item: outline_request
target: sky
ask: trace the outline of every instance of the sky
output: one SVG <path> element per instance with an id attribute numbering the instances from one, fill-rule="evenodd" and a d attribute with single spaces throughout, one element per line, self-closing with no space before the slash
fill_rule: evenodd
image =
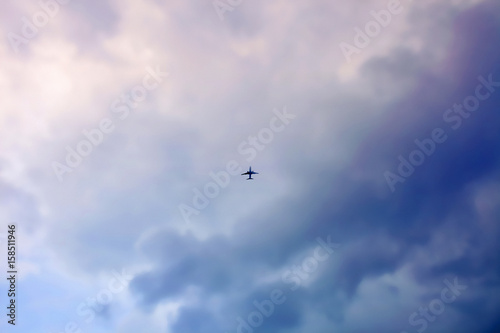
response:
<path id="1" fill-rule="evenodd" d="M 26 0 L 2 2 L 0 14 L 0 90 L 0 269 L 1 332 L 60 333 L 155 332 L 168 333 L 350 333 L 373 332 L 406 333 L 499 333 L 500 329 L 500 3 L 494 0 L 414 1 L 409 0 L 207 1 Z M 252 181 L 241 175 L 250 167 L 258 173 Z M 8 273 L 8 257 L 14 256 L 14 273 Z"/>

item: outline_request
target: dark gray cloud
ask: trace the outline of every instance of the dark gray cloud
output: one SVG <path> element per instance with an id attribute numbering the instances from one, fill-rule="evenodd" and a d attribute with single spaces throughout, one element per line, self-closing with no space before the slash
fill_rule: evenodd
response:
<path id="1" fill-rule="evenodd" d="M 415 88 L 404 99 L 394 102 L 389 111 L 378 120 L 379 126 L 369 132 L 349 165 L 338 174 L 330 178 L 329 166 L 291 163 L 301 185 L 303 194 L 298 198 L 291 194 L 268 210 L 238 222 L 231 238 L 214 237 L 201 242 L 192 236 L 179 236 L 172 232 L 159 235 L 148 242 L 152 256 L 156 252 L 158 268 L 137 277 L 132 284 L 134 290 L 149 304 L 171 297 L 180 297 L 189 286 L 198 286 L 203 299 L 220 296 L 225 304 L 220 308 L 181 307 L 180 315 L 173 329 L 179 332 L 203 332 L 228 329 L 221 319 L 251 312 L 252 299 L 261 299 L 281 282 L 270 282 L 263 287 L 252 284 L 261 276 L 272 275 L 273 270 L 285 267 L 318 236 L 331 235 L 344 245 L 337 264 L 326 267 L 311 285 L 288 295 L 288 301 L 258 329 L 262 332 L 293 332 L 296 327 L 308 331 L 306 313 L 316 313 L 346 332 L 361 332 L 352 321 L 377 316 L 388 319 L 385 324 L 377 323 L 373 330 L 415 330 L 408 324 L 408 315 L 437 297 L 443 287 L 443 280 L 456 278 L 469 287 L 462 298 L 447 306 L 447 312 L 434 327 L 429 323 L 429 331 L 493 332 L 498 326 L 495 315 L 500 304 L 492 298 L 499 286 L 498 243 L 499 229 L 491 225 L 500 217 L 497 199 L 486 217 L 478 212 L 478 192 L 493 181 L 497 190 L 500 159 L 500 115 L 497 111 L 500 95 L 496 92 L 455 131 L 443 119 L 443 113 L 455 103 L 462 103 L 466 96 L 473 94 L 479 74 L 500 81 L 499 54 L 490 47 L 499 43 L 498 16 L 493 9 L 499 6 L 491 2 L 473 8 L 456 17 L 453 40 L 443 63 L 447 73 L 457 80 L 451 82 L 441 73 L 433 73 L 433 68 L 414 68 L 418 58 L 409 51 L 401 50 L 388 59 L 375 59 L 366 64 L 362 71 L 377 81 L 380 74 L 389 75 L 388 80 L 404 80 L 406 75 L 417 75 Z M 358 314 L 353 318 L 350 312 L 361 292 L 359 288 L 362 283 L 388 274 L 395 275 L 405 267 L 409 267 L 409 275 L 424 292 L 416 299 L 404 299 L 402 287 L 389 283 L 379 291 L 388 299 L 397 298 L 409 310 L 396 319 L 374 307 L 371 314 Z M 416 148 L 414 140 L 429 137 L 434 128 L 442 128 L 448 137 L 404 183 L 398 184 L 396 192 L 392 194 L 382 175 L 389 169 L 396 170 L 399 154 L 406 156 Z M 316 151 L 329 150 L 326 139 Z M 458 247 L 456 253 L 450 253 L 449 247 Z M 319 332 L 326 330 L 326 326 L 313 330 Z M 444 243 L 435 240 L 441 236 Z M 234 311 L 223 312 L 224 307 Z M 484 312 L 482 304 L 488 304 Z"/>
<path id="2" fill-rule="evenodd" d="M 354 29 L 371 19 L 369 11 L 386 7 L 383 1 L 342 4 L 318 0 L 314 4 L 258 1 L 241 3 L 221 22 L 210 2 L 182 1 L 144 2 L 69 4 L 26 49 L 31 51 L 12 60 L 13 101 L 6 98 L 6 107 L 14 110 L 5 121 L 6 147 L 0 154 L 5 161 L 2 177 L 3 218 L 21 220 L 23 228 L 34 225 L 30 251 L 38 247 L 54 285 L 65 285 L 71 296 L 47 295 L 46 281 L 31 272 L 29 283 L 34 296 L 66 307 L 64 313 L 46 315 L 54 332 L 75 316 L 72 306 L 84 301 L 82 289 L 94 295 L 106 285 L 110 270 L 130 267 L 134 276 L 128 289 L 115 298 L 89 330 L 130 333 L 141 323 L 151 323 L 151 330 L 173 332 L 234 332 L 254 321 L 254 332 L 415 332 L 422 324 L 410 325 L 412 314 L 440 299 L 446 281 L 457 280 L 467 287 L 434 322 L 426 322 L 428 332 L 496 332 L 498 327 L 499 239 L 499 90 L 491 94 L 470 117 L 446 122 L 442 117 L 449 108 L 475 93 L 479 75 L 500 82 L 499 5 L 493 1 L 454 5 L 439 3 L 404 3 L 405 10 L 348 65 L 337 44 L 352 38 Z M 172 75 L 123 121 L 114 118 L 116 129 L 60 184 L 50 168 L 51 161 L 64 159 L 66 145 L 74 146 L 82 138 L 81 129 L 93 127 L 104 117 L 114 117 L 108 105 L 139 82 L 146 66 L 158 65 Z M 208 173 L 223 170 L 228 160 L 237 160 L 244 169 L 250 164 L 261 174 L 253 183 L 236 177 L 187 225 L 179 213 L 179 203 L 191 204 L 193 192 L 212 180 Z M 393 192 L 384 177 L 386 171 L 397 173 L 400 155 L 406 159 L 418 147 L 414 141 L 429 138 L 437 127 L 448 136 Z M 269 125 L 274 110 L 285 107 L 297 117 L 250 161 L 237 150 L 239 144 Z M 318 236 L 342 245 L 310 274 L 297 271 L 315 252 Z M 268 306 L 273 293 L 278 292 L 284 301 L 273 304 L 270 316 L 257 312 Z M 24 85 L 31 92 L 41 93 L 31 97 L 15 90 Z M 16 7 L 9 11 L 19 17 L 28 7 Z M 9 17 L 2 27 L 10 27 L 19 22 Z M 18 124 L 35 116 L 34 125 Z M 37 318 L 27 324 L 39 329 Z"/>

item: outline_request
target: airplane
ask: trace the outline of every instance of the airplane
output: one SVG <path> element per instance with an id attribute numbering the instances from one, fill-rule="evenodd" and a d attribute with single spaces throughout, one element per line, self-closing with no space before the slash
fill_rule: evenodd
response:
<path id="1" fill-rule="evenodd" d="M 255 178 L 252 178 L 253 173 L 254 174 L 258 174 L 257 172 L 253 171 L 252 170 L 250 165 L 249 171 L 246 172 L 240 175 L 249 175 L 249 179 L 248 177 L 247 180 L 252 180 Z"/>

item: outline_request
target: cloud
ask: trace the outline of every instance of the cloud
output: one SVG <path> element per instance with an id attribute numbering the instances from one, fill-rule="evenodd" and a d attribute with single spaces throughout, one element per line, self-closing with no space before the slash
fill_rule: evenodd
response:
<path id="1" fill-rule="evenodd" d="M 62 306 L 58 316 L 46 310 L 43 328 L 58 330 L 75 317 L 73 308 L 102 289 L 103 276 L 123 266 L 134 272 L 129 290 L 110 304 L 104 320 L 91 324 L 97 332 L 115 326 L 120 333 L 137 329 L 138 322 L 150 322 L 153 330 L 172 332 L 235 332 L 242 321 L 258 320 L 256 304 L 271 299 L 272 290 L 281 290 L 287 301 L 274 305 L 273 315 L 263 315 L 256 332 L 287 332 L 336 330 L 346 332 L 415 330 L 407 317 L 437 297 L 446 278 L 462 280 L 469 288 L 429 327 L 429 331 L 495 332 L 498 306 L 498 230 L 499 91 L 490 96 L 454 130 L 443 118 L 445 111 L 474 93 L 480 75 L 500 81 L 498 41 L 498 5 L 493 1 L 403 3 L 404 10 L 348 65 L 338 43 L 352 40 L 355 28 L 371 20 L 370 11 L 386 8 L 386 1 L 341 4 L 337 1 L 294 4 L 284 1 L 242 3 L 221 22 L 210 1 L 139 2 L 110 2 L 68 3 L 17 56 L 5 41 L 0 52 L 9 63 L 0 82 L 6 93 L 0 118 L 2 219 L 16 220 L 27 248 L 21 259 L 29 269 L 30 302 L 47 298 Z M 227 187 L 187 226 L 177 208 L 210 180 L 209 174 L 224 169 L 229 160 L 236 160 L 244 167 L 249 164 L 261 174 L 252 184 L 234 176 Z M 73 147 L 84 138 L 83 130 L 97 127 L 104 116 L 113 119 L 116 129 L 60 184 L 51 169 L 51 162 L 65 160 L 67 146 Z M 429 138 L 435 128 L 442 128 L 448 138 L 392 192 L 383 173 L 397 170 L 400 155 L 407 158 L 417 147 L 414 141 Z M 122 121 L 111 111 L 112 102 L 141 82 L 148 66 L 157 66 L 171 75 Z M 268 125 L 274 110 L 284 107 L 298 117 L 250 162 L 237 151 L 238 144 Z M 328 237 L 343 245 L 336 255 L 323 263 L 294 291 L 282 275 L 314 252 L 316 237 Z M 19 29 L 21 17 L 39 9 L 36 5 L 10 5 L 1 26 L 2 32 Z M 65 285 L 52 296 L 46 294 L 46 286 Z M 37 319 L 24 324 L 27 331 L 40 327 Z"/>

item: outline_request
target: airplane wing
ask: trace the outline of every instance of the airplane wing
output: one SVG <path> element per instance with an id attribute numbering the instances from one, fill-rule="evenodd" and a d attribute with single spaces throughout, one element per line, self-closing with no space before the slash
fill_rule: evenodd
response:
<path id="1" fill-rule="evenodd" d="M 260 174 L 257 172 L 253 172 L 253 174 Z"/>
<path id="2" fill-rule="evenodd" d="M 242 175 L 246 175 L 250 174 L 248 171 L 247 172 L 240 174 Z"/>

